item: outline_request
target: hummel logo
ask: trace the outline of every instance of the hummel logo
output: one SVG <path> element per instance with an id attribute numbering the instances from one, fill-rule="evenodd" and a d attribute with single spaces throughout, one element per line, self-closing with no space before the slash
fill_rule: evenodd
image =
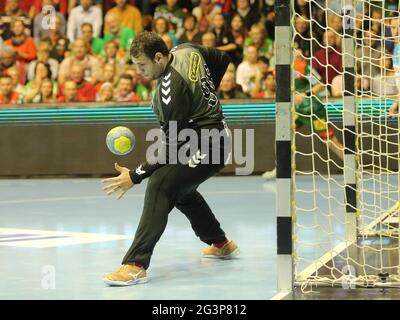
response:
<path id="1" fill-rule="evenodd" d="M 164 104 L 168 105 L 171 100 L 171 96 L 167 96 L 169 97 L 167 98 L 162 97 L 162 102 L 163 100 Z"/>
<path id="2" fill-rule="evenodd" d="M 167 80 L 169 81 L 163 81 L 162 84 L 163 87 L 168 87 L 170 84 L 171 80 Z"/>
<path id="3" fill-rule="evenodd" d="M 147 172 L 144 170 L 142 170 L 142 165 L 141 165 L 135 170 L 136 174 L 141 175 Z"/>
<path id="4" fill-rule="evenodd" d="M 170 77 L 171 76 L 171 72 L 169 72 L 165 77 L 164 75 L 164 80 L 168 80 Z"/>
<path id="5" fill-rule="evenodd" d="M 189 167 L 195 168 L 200 162 L 203 159 L 208 155 L 204 154 L 201 154 L 199 149 L 191 158 L 188 163 L 189 165 Z"/>
<path id="6" fill-rule="evenodd" d="M 171 96 L 169 95 L 171 91 L 171 89 L 169 86 L 171 82 L 170 76 L 171 78 L 171 72 L 170 72 L 165 76 L 164 77 L 162 83 L 161 91 L 162 97 L 161 95 L 162 102 L 166 105 L 168 105 L 171 100 Z"/>
<path id="7" fill-rule="evenodd" d="M 169 94 L 171 89 L 170 88 L 169 86 L 167 90 L 166 90 L 162 88 L 161 90 L 163 95 L 168 95 Z"/>

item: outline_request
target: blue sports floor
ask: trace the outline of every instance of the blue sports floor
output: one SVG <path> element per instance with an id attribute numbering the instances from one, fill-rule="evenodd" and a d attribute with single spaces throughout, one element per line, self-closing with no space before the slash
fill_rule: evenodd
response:
<path id="1" fill-rule="evenodd" d="M 0 288 L 0 299 L 75 299 L 194 300 L 271 299 L 277 292 L 276 220 L 275 205 L 276 181 L 265 181 L 258 176 L 238 177 L 215 177 L 202 184 L 199 189 L 217 216 L 228 237 L 235 240 L 242 251 L 236 260 L 213 260 L 201 258 L 201 250 L 205 245 L 197 239 L 184 215 L 175 209 L 171 212 L 166 230 L 155 249 L 148 273 L 151 282 L 131 287 L 109 287 L 102 282 L 103 274 L 117 269 L 133 238 L 142 210 L 146 182 L 134 187 L 120 200 L 105 195 L 101 179 L 56 179 L 0 180 Z M 304 193 L 297 201 L 297 207 L 305 210 L 298 218 L 299 224 L 305 226 L 295 234 L 304 246 L 298 250 L 301 270 L 339 243 L 343 236 L 343 191 L 333 185 L 330 189 L 322 179 L 313 180 L 308 177 L 298 177 L 296 181 L 298 189 L 319 191 L 311 194 Z M 366 291 L 322 290 L 318 295 L 295 295 L 294 299 L 343 299 L 344 295 L 349 299 L 400 299 L 399 289 L 384 295 L 376 288 Z M 316 206 L 330 215 L 318 214 L 308 210 Z M 375 198 L 365 195 L 365 203 L 373 202 Z M 370 263 L 381 262 L 371 255 Z M 325 200 L 325 195 L 330 195 L 330 203 Z M 343 176 L 336 176 L 337 181 L 343 180 Z"/>
<path id="2" fill-rule="evenodd" d="M 2 277 L 0 284 L 0 299 L 191 299 L 269 299 L 276 294 L 276 280 L 275 181 L 266 182 L 260 177 L 215 177 L 204 183 L 199 189 L 210 205 L 228 236 L 236 241 L 242 250 L 238 259 L 225 261 L 204 259 L 199 254 L 205 245 L 197 239 L 184 215 L 175 209 L 171 212 L 167 228 L 155 250 L 148 274 L 151 279 L 147 284 L 127 287 L 108 287 L 102 281 L 103 274 L 117 269 L 126 251 L 130 245 L 141 214 L 146 182 L 134 187 L 120 200 L 106 196 L 100 179 L 68 179 L 0 180 L 0 273 Z"/>

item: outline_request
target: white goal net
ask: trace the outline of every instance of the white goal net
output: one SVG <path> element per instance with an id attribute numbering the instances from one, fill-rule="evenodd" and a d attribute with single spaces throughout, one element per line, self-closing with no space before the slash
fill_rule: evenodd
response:
<path id="1" fill-rule="evenodd" d="M 318 286 L 367 287 L 400 287 L 400 248 L 399 244 L 400 200 L 400 129 L 398 116 L 389 114 L 391 108 L 399 100 L 400 80 L 400 18 L 398 1 L 338 1 L 321 0 L 299 1 L 293 0 L 292 5 L 292 58 L 293 79 L 292 124 L 292 167 L 293 201 L 292 205 L 294 282 L 306 291 Z"/>

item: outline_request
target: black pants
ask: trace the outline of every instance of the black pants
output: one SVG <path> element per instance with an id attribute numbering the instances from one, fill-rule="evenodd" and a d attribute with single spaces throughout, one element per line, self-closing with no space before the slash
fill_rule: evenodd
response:
<path id="1" fill-rule="evenodd" d="M 200 163 L 195 168 L 191 167 L 187 164 L 168 164 L 155 171 L 150 177 L 146 189 L 143 212 L 140 221 L 133 243 L 123 259 L 123 264 L 136 262 L 141 264 L 146 270 L 149 266 L 151 257 L 155 246 L 167 226 L 168 215 L 174 207 L 178 208 L 189 220 L 196 235 L 204 242 L 208 244 L 221 242 L 226 240 L 225 234 L 210 208 L 197 189 L 200 184 L 217 173 L 225 166 L 224 162 L 227 156 L 223 146 L 219 148 L 211 148 L 203 162 L 206 162 L 208 156 L 209 164 Z M 220 152 L 221 157 L 220 163 L 216 164 L 211 164 L 211 158 L 212 152 Z"/>

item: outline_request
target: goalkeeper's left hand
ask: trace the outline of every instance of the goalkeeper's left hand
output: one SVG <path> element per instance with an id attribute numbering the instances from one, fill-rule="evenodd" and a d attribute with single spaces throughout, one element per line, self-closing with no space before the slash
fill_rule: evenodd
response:
<path id="1" fill-rule="evenodd" d="M 129 169 L 124 167 L 120 167 L 116 162 L 115 164 L 115 169 L 120 172 L 119 176 L 102 180 L 103 183 L 112 182 L 114 182 L 102 188 L 102 190 L 109 190 L 106 195 L 110 195 L 116 192 L 120 191 L 120 193 L 117 197 L 117 199 L 121 199 L 126 192 L 134 185 L 131 179 L 129 174 L 130 170 Z"/>

